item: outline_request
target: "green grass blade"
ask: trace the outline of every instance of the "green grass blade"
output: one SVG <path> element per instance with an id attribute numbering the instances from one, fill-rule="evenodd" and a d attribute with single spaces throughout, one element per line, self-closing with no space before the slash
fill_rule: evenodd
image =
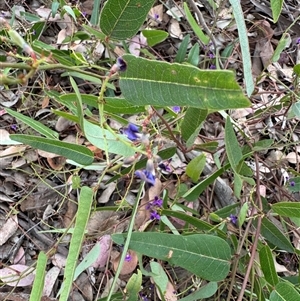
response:
<path id="1" fill-rule="evenodd" d="M 248 38 L 247 33 L 247 29 L 245 23 L 244 14 L 242 10 L 241 3 L 239 0 L 229 0 L 232 6 L 233 12 L 236 22 L 238 30 L 239 38 L 241 49 L 242 55 L 244 76 L 245 80 L 246 90 L 248 97 L 253 93 L 254 89 L 254 84 L 252 76 L 252 72 L 251 59 Z"/>
<path id="2" fill-rule="evenodd" d="M 44 252 L 40 252 L 38 257 L 36 271 L 35 279 L 34 281 L 32 290 L 30 296 L 30 300 L 28 301 L 37 301 L 41 300 L 42 295 L 44 287 L 45 273 L 45 271 L 47 263 L 47 259 L 48 259 L 45 253 Z"/>
<path id="3" fill-rule="evenodd" d="M 72 287 L 74 276 L 78 258 L 84 238 L 85 231 L 89 218 L 92 204 L 93 200 L 93 192 L 91 188 L 85 186 L 82 187 L 80 192 L 78 208 L 74 230 L 70 244 L 69 253 L 67 259 L 64 276 L 63 286 L 59 301 L 67 301 Z"/>

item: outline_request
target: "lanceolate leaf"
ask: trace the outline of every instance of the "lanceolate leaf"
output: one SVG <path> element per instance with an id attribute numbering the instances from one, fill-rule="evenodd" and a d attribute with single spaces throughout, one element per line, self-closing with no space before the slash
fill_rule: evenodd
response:
<path id="1" fill-rule="evenodd" d="M 282 249 L 292 253 L 294 252 L 294 249 L 290 241 L 270 220 L 265 217 L 262 219 L 261 234 L 261 235 L 271 243 L 276 246 L 280 249 Z"/>
<path id="2" fill-rule="evenodd" d="M 46 126 L 40 122 L 33 119 L 22 114 L 12 110 L 8 108 L 5 109 L 7 113 L 21 121 L 35 130 L 39 133 L 51 139 L 52 138 L 58 138 L 58 133 L 50 129 Z"/>
<path id="3" fill-rule="evenodd" d="M 202 278 L 211 281 L 219 281 L 224 279 L 229 273 L 231 252 L 228 244 L 222 239 L 216 236 L 211 235 L 199 234 L 185 236 L 162 233 L 146 232 L 141 233 L 136 232 L 131 234 L 131 238 L 129 248 L 147 256 L 167 261 L 173 265 L 180 266 Z M 116 234 L 111 237 L 116 243 L 120 244 L 124 243 L 124 234 Z"/>
<path id="4" fill-rule="evenodd" d="M 177 63 L 171 64 L 166 62 L 152 61 L 142 58 L 138 58 L 131 55 L 122 56 L 127 63 L 127 70 L 121 74 L 120 85 L 124 98 L 136 105 L 172 106 L 176 105 L 183 106 L 188 106 L 215 111 L 227 109 L 247 107 L 251 104 L 243 94 L 239 86 L 235 80 L 233 72 L 229 71 L 201 70 L 196 67 L 178 64 Z"/>
<path id="5" fill-rule="evenodd" d="M 281 13 L 283 2 L 283 0 L 272 0 L 270 1 L 271 5 L 272 12 L 274 23 L 276 23 L 277 22 Z"/>
<path id="6" fill-rule="evenodd" d="M 108 0 L 105 5 L 101 13 L 100 18 L 100 27 L 103 33 L 105 33 L 109 38 L 123 40 L 130 38 L 136 34 L 141 26 L 144 22 L 148 13 L 152 6 L 155 0 Z"/>
<path id="7" fill-rule="evenodd" d="M 9 136 L 11 139 L 31 146 L 35 148 L 39 149 L 60 155 L 72 160 L 82 165 L 89 165 L 94 161 L 93 153 L 87 148 L 83 146 L 51 139 L 33 136 L 29 135 L 14 134 Z"/>
<path id="8" fill-rule="evenodd" d="M 239 38 L 239 43 L 240 41 L 243 63 L 243 68 L 247 94 L 250 97 L 254 89 L 254 82 L 252 76 L 252 72 L 250 52 L 247 31 L 247 27 L 246 29 L 244 14 L 241 6 L 241 2 L 238 0 L 229 0 L 232 6 L 233 12 L 236 22 L 238 30 Z"/>
<path id="9" fill-rule="evenodd" d="M 265 277 L 266 281 L 273 286 L 275 286 L 279 281 L 278 276 L 276 272 L 273 258 L 271 250 L 269 246 L 268 245 L 264 245 L 259 252 L 260 264 Z"/>
<path id="10" fill-rule="evenodd" d="M 291 217 L 300 217 L 300 203 L 292 202 L 281 202 L 273 205 L 272 206 L 272 210 L 276 213 L 282 216 Z"/>
<path id="11" fill-rule="evenodd" d="M 243 157 L 241 148 L 236 137 L 232 124 L 229 117 L 227 117 L 225 127 L 225 144 L 227 156 L 230 164 L 232 168 L 235 172 L 238 172 L 237 167 Z"/>

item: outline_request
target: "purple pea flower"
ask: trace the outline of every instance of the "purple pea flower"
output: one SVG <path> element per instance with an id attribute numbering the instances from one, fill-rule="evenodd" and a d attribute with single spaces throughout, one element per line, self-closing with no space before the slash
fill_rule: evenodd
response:
<path id="1" fill-rule="evenodd" d="M 150 214 L 150 219 L 152 220 L 156 220 L 154 219 L 159 220 L 160 220 L 160 216 L 158 212 L 156 210 L 152 210 Z"/>
<path id="2" fill-rule="evenodd" d="M 172 109 L 177 115 L 181 110 L 180 106 L 173 106 Z"/>
<path id="3" fill-rule="evenodd" d="M 128 127 L 123 130 L 122 129 L 123 134 L 125 134 L 129 140 L 134 141 L 135 141 L 141 137 L 141 134 L 139 132 L 139 128 L 135 124 L 129 123 Z"/>
<path id="4" fill-rule="evenodd" d="M 296 39 L 296 44 L 299 45 L 300 43 L 300 37 Z"/>
<path id="5" fill-rule="evenodd" d="M 130 254 L 128 253 L 127 252 L 125 259 L 125 261 L 130 262 L 132 258 Z"/>
<path id="6" fill-rule="evenodd" d="M 231 222 L 235 225 L 237 224 L 238 217 L 236 215 L 230 214 L 230 216 L 229 217 Z"/>
<path id="7" fill-rule="evenodd" d="M 209 68 L 210 69 L 214 70 L 215 68 L 216 70 L 216 66 L 213 64 L 211 64 Z"/>
<path id="8" fill-rule="evenodd" d="M 291 181 L 290 184 L 291 187 L 294 187 L 295 185 L 295 181 Z"/>
<path id="9" fill-rule="evenodd" d="M 216 58 L 215 57 L 215 55 L 214 54 L 210 52 L 208 55 L 210 59 Z"/>
<path id="10" fill-rule="evenodd" d="M 125 61 L 124 61 L 122 57 L 118 57 L 117 60 L 116 64 L 119 71 L 125 71 L 127 67 L 127 65 Z"/>
<path id="11" fill-rule="evenodd" d="M 150 186 L 154 186 L 155 182 L 155 171 L 153 161 L 152 159 L 148 159 L 146 166 L 146 169 L 142 170 L 142 171 L 140 170 L 136 171 L 135 174 L 137 176 L 141 179 L 150 184 Z"/>

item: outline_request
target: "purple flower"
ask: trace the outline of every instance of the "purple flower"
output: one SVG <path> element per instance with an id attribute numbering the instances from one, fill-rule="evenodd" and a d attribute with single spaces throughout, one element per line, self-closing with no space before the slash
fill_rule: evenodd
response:
<path id="1" fill-rule="evenodd" d="M 180 106 L 173 106 L 172 109 L 177 115 L 181 110 Z"/>
<path id="2" fill-rule="evenodd" d="M 122 57 L 118 57 L 117 60 L 116 64 L 119 71 L 125 71 L 127 67 L 127 65 L 125 61 L 124 61 Z"/>
<path id="3" fill-rule="evenodd" d="M 296 39 L 296 44 L 299 45 L 300 43 L 300 37 Z"/>
<path id="4" fill-rule="evenodd" d="M 152 205 L 158 207 L 162 207 L 163 202 L 162 198 L 161 200 L 158 196 L 155 196 L 154 201 L 153 200 Z"/>
<path id="5" fill-rule="evenodd" d="M 237 223 L 238 217 L 236 215 L 230 214 L 230 216 L 229 217 L 231 222 L 236 225 Z"/>
<path id="6" fill-rule="evenodd" d="M 210 59 L 216 58 L 215 57 L 215 55 L 214 54 L 210 52 L 208 55 Z"/>
<path id="7" fill-rule="evenodd" d="M 154 186 L 155 182 L 155 175 L 154 175 L 150 172 L 145 169 L 141 171 L 140 170 L 136 171 L 135 174 L 137 176 L 142 180 L 148 183 L 152 186 Z"/>
<path id="8" fill-rule="evenodd" d="M 290 186 L 294 187 L 296 183 L 294 182 L 296 181 L 291 181 L 290 184 Z"/>
<path id="9" fill-rule="evenodd" d="M 216 66 L 213 64 L 211 64 L 209 68 L 210 69 L 216 69 Z"/>
<path id="10" fill-rule="evenodd" d="M 128 127 L 123 130 L 122 129 L 123 134 L 125 134 L 129 140 L 134 141 L 135 141 L 141 137 L 141 134 L 139 133 L 139 129 L 135 124 L 129 123 Z"/>
<path id="11" fill-rule="evenodd" d="M 152 220 L 156 220 L 154 219 L 159 220 L 160 220 L 160 216 L 158 212 L 156 210 L 152 210 L 150 214 L 150 219 Z"/>
<path id="12" fill-rule="evenodd" d="M 13 131 L 17 131 L 17 125 L 16 124 L 12 124 L 10 127 Z"/>
<path id="13" fill-rule="evenodd" d="M 141 171 L 139 170 L 135 172 L 135 175 L 139 177 L 141 179 L 148 183 L 152 186 L 154 186 L 155 182 L 155 171 L 153 161 L 152 159 L 148 159 L 147 162 L 146 167 L 147 168 Z"/>
<path id="14" fill-rule="evenodd" d="M 156 13 L 154 13 L 154 18 L 156 21 L 159 17 L 160 16 Z"/>
<path id="15" fill-rule="evenodd" d="M 125 261 L 129 262 L 129 260 L 130 262 L 132 258 L 130 254 L 128 253 L 127 252 L 125 259 Z"/>

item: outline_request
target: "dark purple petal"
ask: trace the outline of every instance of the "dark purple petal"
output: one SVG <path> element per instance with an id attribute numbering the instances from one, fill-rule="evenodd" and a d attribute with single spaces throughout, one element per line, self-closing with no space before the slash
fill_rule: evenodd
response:
<path id="1" fill-rule="evenodd" d="M 129 262 L 129 260 L 130 262 L 132 258 L 130 254 L 128 253 L 127 252 L 125 259 L 125 261 Z"/>
<path id="2" fill-rule="evenodd" d="M 153 210 L 150 215 L 150 219 L 153 220 L 155 219 L 160 220 L 160 215 L 156 212 L 158 211 Z"/>
<path id="3" fill-rule="evenodd" d="M 236 215 L 230 214 L 230 219 L 232 223 L 236 225 L 237 223 L 238 217 Z"/>
<path id="4" fill-rule="evenodd" d="M 122 133 L 126 135 L 129 140 L 134 141 L 138 139 L 139 138 L 140 138 L 139 128 L 135 125 L 131 123 L 127 127 L 122 130 Z"/>
<path id="5" fill-rule="evenodd" d="M 118 68 L 119 71 L 125 71 L 127 67 L 127 65 L 125 61 L 124 61 L 122 57 L 118 57 L 117 60 L 116 64 Z"/>
<path id="6" fill-rule="evenodd" d="M 290 186 L 294 187 L 295 186 L 295 182 L 293 181 L 291 181 L 290 184 Z"/>

